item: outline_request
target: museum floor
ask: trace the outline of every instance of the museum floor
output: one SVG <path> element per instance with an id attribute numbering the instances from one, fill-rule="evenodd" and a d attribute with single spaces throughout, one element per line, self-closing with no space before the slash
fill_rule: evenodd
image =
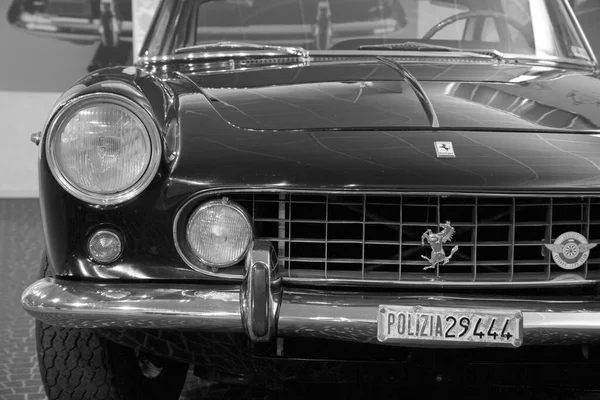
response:
<path id="1" fill-rule="evenodd" d="M 13 400 L 21 399 L 26 400 L 45 399 L 37 366 L 34 336 L 34 322 L 20 307 L 19 300 L 22 289 L 35 280 L 43 242 L 38 203 L 35 199 L 19 200 L 0 200 L 0 260 L 2 260 L 0 284 L 0 399 Z M 328 398 L 398 398 L 400 394 L 405 398 L 434 398 L 438 400 L 446 398 L 453 398 L 544 399 L 600 399 L 600 394 L 592 393 L 565 393 L 527 390 L 523 389 L 501 390 L 490 390 L 483 388 L 474 393 L 473 389 L 461 388 L 448 388 L 441 386 L 419 388 L 414 392 L 407 393 L 400 388 L 389 387 L 367 388 L 347 388 L 318 385 L 294 385 L 282 391 L 267 393 L 258 389 L 217 387 L 205 384 L 190 374 L 181 399 L 270 398 L 300 399 L 313 397 L 322 398 L 325 391 Z M 600 371 L 590 371 L 590 376 L 598 376 Z"/>

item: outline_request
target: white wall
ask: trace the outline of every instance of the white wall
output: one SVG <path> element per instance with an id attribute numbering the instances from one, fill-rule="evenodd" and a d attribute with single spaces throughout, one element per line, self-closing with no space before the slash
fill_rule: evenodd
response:
<path id="1" fill-rule="evenodd" d="M 31 133 L 40 131 L 46 119 L 58 97 L 59 93 L 0 91 L 0 107 L 3 124 L 3 133 L 0 137 L 0 198 L 38 197 L 38 184 L 37 171 L 38 149 L 30 140 Z"/>

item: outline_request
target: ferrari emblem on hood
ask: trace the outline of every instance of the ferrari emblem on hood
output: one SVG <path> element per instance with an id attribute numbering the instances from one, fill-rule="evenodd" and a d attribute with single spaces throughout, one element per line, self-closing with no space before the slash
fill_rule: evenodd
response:
<path id="1" fill-rule="evenodd" d="M 456 158 L 452 142 L 435 142 L 434 144 L 435 146 L 436 154 L 438 158 Z"/>
<path id="2" fill-rule="evenodd" d="M 458 249 L 458 246 L 454 246 L 447 257 L 443 247 L 444 243 L 451 241 L 455 230 L 450 224 L 450 220 L 445 223 L 438 224 L 441 229 L 438 233 L 433 233 L 431 229 L 428 229 L 421 237 L 421 245 L 425 246 L 425 239 L 431 247 L 432 251 L 430 259 L 423 255 L 421 257 L 429 262 L 431 265 L 424 268 L 426 270 L 436 268 L 439 264 L 446 265 Z"/>
<path id="3" fill-rule="evenodd" d="M 587 239 L 582 235 L 576 232 L 566 232 L 561 235 L 555 240 L 554 244 L 543 244 L 552 252 L 552 256 L 557 265 L 566 270 L 572 270 L 576 269 L 585 263 L 589 256 L 590 250 L 598 245 L 598 243 L 588 243 Z"/>

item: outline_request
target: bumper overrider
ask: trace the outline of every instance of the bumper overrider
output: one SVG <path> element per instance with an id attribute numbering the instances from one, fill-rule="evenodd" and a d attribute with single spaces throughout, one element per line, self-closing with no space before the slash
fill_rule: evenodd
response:
<path id="1" fill-rule="evenodd" d="M 514 311 L 522 316 L 522 341 L 516 345 L 533 345 L 600 342 L 600 301 L 504 297 L 494 296 L 442 296 L 371 292 L 354 292 L 326 291 L 286 287 L 277 267 L 277 256 L 270 242 L 255 241 L 246 259 L 246 273 L 241 285 L 138 283 L 104 283 L 44 278 L 29 286 L 22 295 L 22 305 L 27 312 L 37 319 L 55 326 L 78 328 L 142 328 L 230 332 L 245 332 L 253 342 L 266 342 L 278 337 L 306 337 L 366 343 L 378 343 L 378 315 L 381 305 L 417 307 L 438 307 L 442 309 L 477 309 L 497 311 Z M 444 346 L 453 347 L 478 344 L 440 343 Z M 417 345 L 441 346 L 439 343 L 416 341 Z M 393 343 L 401 346 L 416 344 L 412 341 Z"/>

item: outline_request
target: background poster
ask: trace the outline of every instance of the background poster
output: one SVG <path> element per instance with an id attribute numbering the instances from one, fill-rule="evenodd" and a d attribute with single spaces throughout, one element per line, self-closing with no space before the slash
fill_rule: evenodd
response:
<path id="1" fill-rule="evenodd" d="M 132 41 L 131 0 L 12 0 L 0 2 L 0 42 L 2 53 L 0 60 L 0 114 L 4 127 L 0 140 L 0 198 L 37 197 L 37 164 L 38 148 L 29 141 L 30 135 L 41 130 L 57 98 L 71 85 L 90 71 L 109 65 L 131 64 L 133 60 Z"/>
<path id="2" fill-rule="evenodd" d="M 29 141 L 30 135 L 41 130 L 57 98 L 74 82 L 92 70 L 108 65 L 131 64 L 139 49 L 160 0 L 0 0 L 0 74 L 0 117 L 3 122 L 3 131 L 0 137 L 0 198 L 37 197 L 37 166 L 38 148 Z M 596 54 L 600 52 L 600 0 L 570 0 Z M 402 0 L 409 3 L 416 0 Z"/>
<path id="3" fill-rule="evenodd" d="M 133 30 L 134 34 L 133 43 L 133 54 L 138 54 L 146 33 L 149 27 L 160 0 L 133 0 L 132 8 L 133 10 Z"/>

